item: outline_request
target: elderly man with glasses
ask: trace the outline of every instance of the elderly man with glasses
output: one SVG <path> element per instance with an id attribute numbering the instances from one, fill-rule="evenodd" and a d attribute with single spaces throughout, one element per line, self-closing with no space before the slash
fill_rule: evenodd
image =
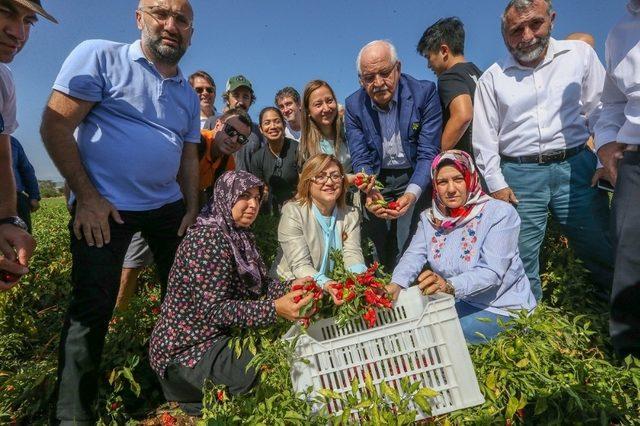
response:
<path id="1" fill-rule="evenodd" d="M 409 241 L 409 237 L 416 225 L 419 214 L 430 200 L 430 166 L 433 158 L 439 153 L 442 128 L 442 112 L 435 84 L 430 81 L 416 79 L 401 72 L 401 64 L 397 57 L 395 47 L 387 41 L 377 40 L 368 44 L 361 49 L 357 59 L 357 66 L 361 88 L 346 99 L 346 134 L 354 171 L 363 171 L 370 175 L 375 174 L 385 188 L 379 191 L 373 187 L 374 179 L 359 186 L 366 194 L 366 207 L 369 215 L 365 223 L 365 233 L 373 240 L 378 258 L 389 271 L 393 268 Z M 397 200 L 397 209 L 394 204 L 384 207 L 384 201 Z"/>
<path id="2" fill-rule="evenodd" d="M 92 410 L 97 390 L 97 382 L 104 340 L 116 301 L 124 256 L 133 235 L 139 231 L 150 246 L 164 291 L 177 246 L 187 227 L 193 223 L 198 212 L 198 145 L 200 141 L 200 101 L 177 65 L 190 44 L 193 31 L 193 10 L 187 0 L 142 0 L 134 15 L 142 39 L 130 44 L 99 40 L 85 41 L 75 48 L 63 64 L 44 113 L 41 132 L 45 147 L 72 190 L 71 249 L 73 260 L 73 290 L 60 341 L 58 376 L 57 419 L 63 424 L 95 424 L 96 419 Z M 77 127 L 77 141 L 73 133 Z"/>

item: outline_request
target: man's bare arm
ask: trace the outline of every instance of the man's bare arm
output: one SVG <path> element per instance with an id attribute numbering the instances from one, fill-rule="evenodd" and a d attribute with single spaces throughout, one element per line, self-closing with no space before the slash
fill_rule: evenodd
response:
<path id="1" fill-rule="evenodd" d="M 10 136 L 3 133 L 0 137 L 0 218 L 3 218 L 16 215 L 16 191 L 15 182 L 13 174 L 12 163 L 10 140 Z"/>
<path id="2" fill-rule="evenodd" d="M 187 212 L 181 224 L 178 234 L 182 236 L 188 227 L 194 222 L 199 210 L 198 197 L 199 175 L 199 169 L 198 154 L 197 150 L 198 144 L 190 143 L 184 143 L 181 159 L 180 169 L 178 179 L 184 198 Z"/>
<path id="3" fill-rule="evenodd" d="M 77 206 L 73 229 L 76 236 L 79 240 L 84 236 L 88 244 L 100 247 L 110 241 L 109 216 L 113 217 L 117 222 L 122 222 L 116 209 L 105 199 L 100 195 L 91 181 L 82 163 L 73 133 L 78 126 L 90 111 L 95 103 L 75 98 L 57 91 L 53 91 L 44 113 L 40 131 L 42 139 L 47 150 L 54 163 L 76 196 Z"/>
<path id="4" fill-rule="evenodd" d="M 444 128 L 441 141 L 441 147 L 442 151 L 454 149 L 457 144 L 468 128 L 473 118 L 473 106 L 471 98 L 468 94 L 464 94 L 455 97 L 450 103 L 449 106 L 450 117 Z"/>
<path id="5" fill-rule="evenodd" d="M 93 102 L 85 101 L 75 98 L 57 91 L 53 91 L 44 112 L 40 131 L 43 142 L 51 158 L 71 189 L 78 198 L 85 198 L 99 195 L 95 187 L 90 180 L 82 163 L 74 136 L 74 131 L 90 111 L 94 104 Z"/>

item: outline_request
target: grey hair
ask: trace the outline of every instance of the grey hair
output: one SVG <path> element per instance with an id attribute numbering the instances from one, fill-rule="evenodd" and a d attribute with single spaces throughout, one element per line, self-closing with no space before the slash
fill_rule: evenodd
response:
<path id="1" fill-rule="evenodd" d="M 389 50 L 391 58 L 391 62 L 396 63 L 398 60 L 396 47 L 388 40 L 375 40 L 368 43 L 363 47 L 362 47 L 357 56 L 356 63 L 357 70 L 359 75 L 361 75 L 361 58 L 364 51 L 371 47 L 378 44 L 382 44 L 386 46 Z"/>
<path id="2" fill-rule="evenodd" d="M 501 30 L 503 34 L 505 34 L 506 26 L 506 16 L 508 12 L 512 7 L 519 11 L 523 11 L 528 9 L 533 6 L 534 0 L 509 0 L 509 1 L 503 12 L 501 16 Z M 554 11 L 552 4 L 552 0 L 544 0 L 547 5 L 547 14 L 550 16 Z"/>

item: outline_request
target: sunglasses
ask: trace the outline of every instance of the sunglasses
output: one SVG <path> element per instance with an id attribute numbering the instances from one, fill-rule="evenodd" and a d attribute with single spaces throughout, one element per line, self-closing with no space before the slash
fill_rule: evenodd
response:
<path id="1" fill-rule="evenodd" d="M 232 138 L 237 136 L 237 143 L 241 145 L 245 145 L 248 141 L 248 137 L 239 132 L 239 131 L 229 124 L 225 122 L 223 129 L 226 134 L 230 137 Z"/>
<path id="2" fill-rule="evenodd" d="M 194 89 L 198 94 L 202 94 L 205 91 L 210 94 L 214 93 L 215 89 L 212 87 L 198 87 Z"/>

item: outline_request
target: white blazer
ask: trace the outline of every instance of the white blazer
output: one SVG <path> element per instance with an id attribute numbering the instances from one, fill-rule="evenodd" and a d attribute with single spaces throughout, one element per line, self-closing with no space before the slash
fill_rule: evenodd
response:
<path id="1" fill-rule="evenodd" d="M 278 228 L 278 236 L 279 246 L 276 258 L 270 272 L 271 276 L 288 280 L 308 276 L 314 276 L 321 265 L 324 248 L 324 239 L 321 227 L 314 215 L 310 205 L 301 206 L 297 201 L 290 201 L 282 207 L 282 214 Z M 342 237 L 342 248 L 345 267 L 358 264 L 364 264 L 364 259 L 361 248 L 360 225 L 360 213 L 354 208 L 348 206 L 344 208 L 338 208 L 336 225 L 338 232 Z"/>

